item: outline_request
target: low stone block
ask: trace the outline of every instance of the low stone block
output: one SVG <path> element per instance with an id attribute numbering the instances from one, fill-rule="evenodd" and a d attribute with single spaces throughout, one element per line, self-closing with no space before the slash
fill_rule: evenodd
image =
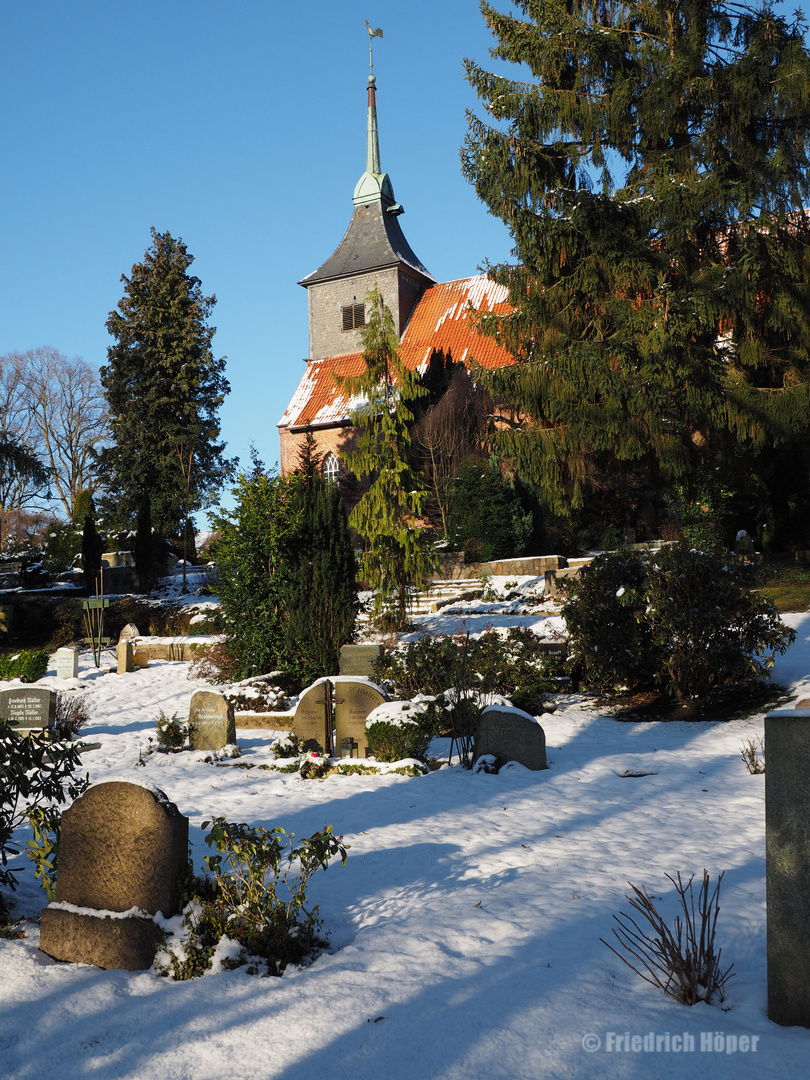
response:
<path id="1" fill-rule="evenodd" d="M 133 672 L 135 670 L 134 657 L 134 652 L 132 642 L 128 640 L 124 640 L 119 642 L 116 648 L 117 670 L 118 674 Z"/>

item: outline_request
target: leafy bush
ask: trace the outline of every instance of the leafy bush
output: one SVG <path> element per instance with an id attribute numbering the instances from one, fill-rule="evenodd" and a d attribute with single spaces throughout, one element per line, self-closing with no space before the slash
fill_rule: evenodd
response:
<path id="1" fill-rule="evenodd" d="M 598 558 L 573 579 L 563 612 L 569 631 L 573 663 L 585 685 L 598 692 L 627 688 L 631 690 L 658 688 L 684 701 L 767 678 L 776 652 L 783 653 L 795 638 L 795 632 L 782 623 L 773 604 L 746 588 L 745 569 L 733 556 L 695 551 L 678 544 L 647 557 L 624 551 Z"/>
<path id="2" fill-rule="evenodd" d="M 318 906 L 307 908 L 306 891 L 310 877 L 320 868 L 327 869 L 330 860 L 338 854 L 345 866 L 348 848 L 329 826 L 298 843 L 281 828 L 268 829 L 226 822 L 222 817 L 203 822 L 203 829 L 212 826 L 204 841 L 217 852 L 204 860 L 208 871 L 214 877 L 192 883 L 194 894 L 183 915 L 184 932 L 179 941 L 169 942 L 155 960 L 158 972 L 182 980 L 202 975 L 212 967 L 214 951 L 231 942 L 226 967 L 248 966 L 248 972 L 280 976 L 288 964 L 302 962 L 318 944 L 317 933 L 321 925 Z"/>
<path id="3" fill-rule="evenodd" d="M 366 735 L 371 752 L 378 761 L 389 762 L 410 758 L 424 761 L 431 741 L 437 732 L 435 713 L 429 712 L 424 702 L 391 702 L 374 710 L 378 717 L 366 723 Z"/>
<path id="4" fill-rule="evenodd" d="M 395 650 L 386 653 L 374 662 L 374 678 L 385 685 L 394 697 L 405 699 L 421 694 L 436 695 L 467 681 L 471 689 L 483 694 L 494 693 L 512 697 L 522 692 L 527 693 L 537 702 L 548 688 L 548 679 L 555 669 L 555 661 L 543 651 L 543 640 L 526 627 L 512 627 L 504 634 L 492 629 L 475 638 L 463 633 L 452 636 L 436 636 L 426 635 Z"/>
<path id="5" fill-rule="evenodd" d="M 34 732 L 24 737 L 19 736 L 7 721 L 0 719 L 0 857 L 2 864 L 0 871 L 0 886 L 14 890 L 16 884 L 14 874 L 19 871 L 6 869 L 9 854 L 19 854 L 20 849 L 12 843 L 13 832 L 34 810 L 49 811 L 51 821 L 57 823 L 61 815 L 58 806 L 79 796 L 88 786 L 87 778 L 75 779 L 74 774 L 81 764 L 78 745 L 53 743 L 47 735 Z"/>
<path id="6" fill-rule="evenodd" d="M 0 679 L 5 680 L 18 679 L 25 683 L 33 683 L 45 676 L 48 669 L 49 657 L 47 650 L 22 650 L 13 656 L 6 656 L 0 655 Z"/>

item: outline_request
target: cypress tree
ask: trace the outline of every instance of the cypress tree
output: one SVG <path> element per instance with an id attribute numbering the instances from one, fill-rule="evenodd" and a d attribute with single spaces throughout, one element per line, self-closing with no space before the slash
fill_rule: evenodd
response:
<path id="1" fill-rule="evenodd" d="M 581 504 L 592 478 L 631 468 L 657 484 L 701 471 L 714 477 L 778 442 L 807 439 L 810 362 L 810 232 L 804 207 L 810 194 L 810 61 L 800 21 L 778 16 L 768 2 L 756 8 L 715 0 L 514 0 L 515 15 L 502 14 L 484 1 L 481 12 L 496 38 L 493 58 L 525 65 L 532 78 L 518 81 L 466 60 L 467 77 L 493 121 L 471 114 L 461 165 L 479 196 L 514 236 L 518 264 L 490 267 L 491 277 L 507 286 L 516 315 L 480 317 L 480 329 L 504 342 L 519 362 L 486 378 L 491 389 L 518 409 L 521 419 L 499 433 L 495 446 L 559 513 Z"/>
<path id="2" fill-rule="evenodd" d="M 225 358 L 215 359 L 210 345 L 216 329 L 206 324 L 216 298 L 202 295 L 200 280 L 187 272 L 193 260 L 182 240 L 152 229 L 152 243 L 142 262 L 134 265 L 130 277 L 122 276 L 126 288 L 116 311 L 111 312 L 105 326 L 116 342 L 108 348 L 108 363 L 100 372 L 109 408 L 114 445 L 100 452 L 112 514 L 122 523 L 129 524 L 145 494 L 150 495 L 153 526 L 165 536 L 177 536 L 187 515 L 211 503 L 224 482 L 232 473 L 232 463 L 224 457 L 224 443 L 219 441 L 220 425 L 217 412 L 230 388 L 224 375 Z"/>
<path id="3" fill-rule="evenodd" d="M 304 682 L 311 682 L 321 676 L 338 674 L 340 647 L 352 639 L 358 609 L 355 559 L 346 518 L 337 485 L 325 480 L 313 470 L 297 477 L 297 488 L 292 501 L 292 510 L 297 522 L 295 543 L 289 545 L 288 592 L 287 655 L 293 657 Z"/>
<path id="4" fill-rule="evenodd" d="M 369 485 L 350 514 L 349 522 L 366 545 L 360 563 L 360 574 L 374 593 L 374 615 L 388 612 L 396 626 L 406 624 L 410 586 L 423 587 L 435 564 L 435 555 L 419 519 L 423 512 L 425 493 L 409 462 L 411 443 L 408 426 L 414 416 L 406 403 L 426 394 L 415 372 L 407 371 L 398 356 L 398 339 L 391 314 L 376 287 L 366 296 L 367 322 L 362 332 L 364 373 L 341 381 L 348 394 L 363 401 L 351 416 L 356 435 L 354 447 L 344 455 L 355 475 L 368 478 Z"/>

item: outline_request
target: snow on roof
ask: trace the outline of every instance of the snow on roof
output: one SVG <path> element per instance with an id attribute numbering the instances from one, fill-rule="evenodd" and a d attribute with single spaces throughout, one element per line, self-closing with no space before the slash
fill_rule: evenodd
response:
<path id="1" fill-rule="evenodd" d="M 399 356 L 407 369 L 424 371 L 434 350 L 440 349 L 454 360 L 470 365 L 473 360 L 487 368 L 494 368 L 514 363 L 514 359 L 505 348 L 492 339 L 479 335 L 470 322 L 470 309 L 506 314 L 512 310 L 507 300 L 507 288 L 492 282 L 485 274 L 440 284 L 427 289 L 417 304 L 401 340 Z M 360 402 L 350 401 L 337 384 L 334 376 L 357 376 L 363 371 L 362 353 L 353 353 L 341 356 L 309 361 L 300 383 L 278 426 L 293 429 L 344 424 L 348 423 L 352 410 Z"/>

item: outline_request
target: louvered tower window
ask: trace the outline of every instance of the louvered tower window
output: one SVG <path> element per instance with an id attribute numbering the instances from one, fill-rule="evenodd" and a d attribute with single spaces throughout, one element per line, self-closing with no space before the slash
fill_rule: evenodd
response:
<path id="1" fill-rule="evenodd" d="M 349 331 L 365 326 L 365 308 L 363 303 L 354 303 L 342 307 L 342 330 Z"/>

